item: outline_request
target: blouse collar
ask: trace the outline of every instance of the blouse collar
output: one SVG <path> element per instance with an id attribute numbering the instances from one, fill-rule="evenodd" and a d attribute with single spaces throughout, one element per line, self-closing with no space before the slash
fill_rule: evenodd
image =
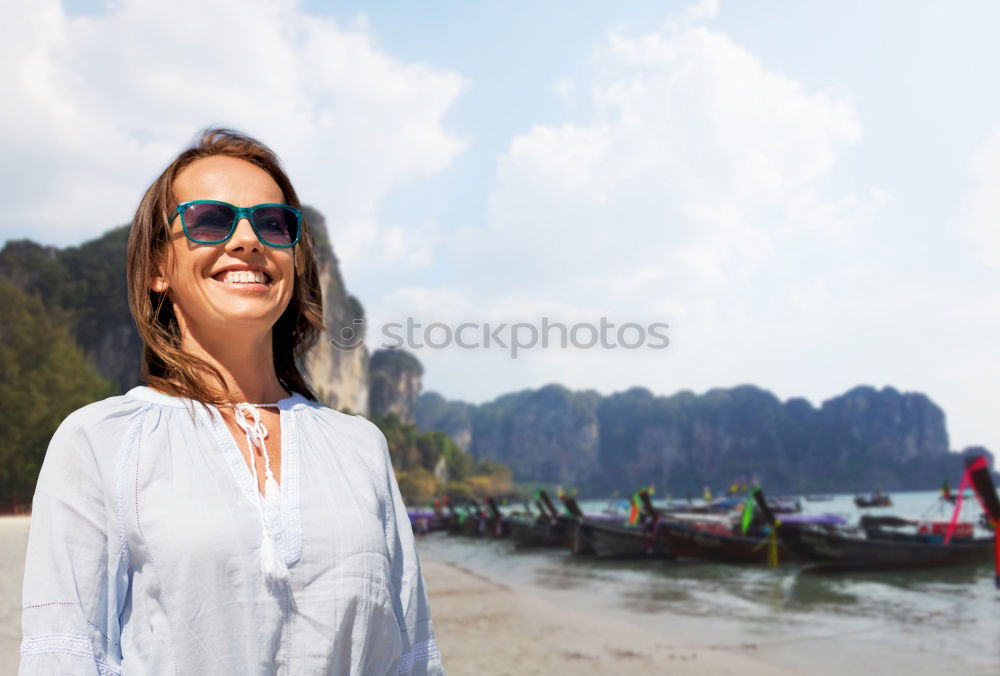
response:
<path id="1" fill-rule="evenodd" d="M 193 401 L 189 398 L 173 396 L 158 391 L 143 385 L 139 385 L 128 391 L 125 396 L 165 406 L 181 408 L 186 407 Z M 309 405 L 311 401 L 299 393 L 293 391 L 290 396 L 274 402 L 280 410 L 290 410 L 297 407 Z"/>

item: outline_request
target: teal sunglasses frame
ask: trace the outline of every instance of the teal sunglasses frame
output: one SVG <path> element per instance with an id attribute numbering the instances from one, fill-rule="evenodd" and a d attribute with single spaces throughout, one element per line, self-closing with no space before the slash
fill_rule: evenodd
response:
<path id="1" fill-rule="evenodd" d="M 302 230 L 302 211 L 289 205 L 275 203 L 261 204 L 246 208 L 242 208 L 222 201 L 212 200 L 194 200 L 177 205 L 175 212 L 180 216 L 183 231 L 188 240 L 198 245 L 216 245 L 228 241 L 235 232 L 239 222 L 245 218 L 248 222 L 261 243 L 272 248 L 293 248 L 301 238 Z M 201 204 L 213 204 L 231 208 L 236 214 L 226 236 L 221 239 L 212 241 L 199 240 L 191 236 L 184 218 L 184 213 L 187 208 Z M 295 239 L 289 244 L 281 245 L 268 242 L 261 236 L 254 222 L 253 215 L 258 209 L 278 207 L 294 212 L 297 220 L 297 230 Z"/>

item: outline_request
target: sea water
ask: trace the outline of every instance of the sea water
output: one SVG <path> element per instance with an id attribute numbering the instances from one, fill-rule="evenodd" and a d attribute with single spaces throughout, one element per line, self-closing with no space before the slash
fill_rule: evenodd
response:
<path id="1" fill-rule="evenodd" d="M 609 561 L 573 556 L 562 550 L 515 551 L 510 541 L 433 534 L 420 540 L 419 549 L 435 559 L 459 565 L 501 582 L 529 589 L 562 605 L 623 618 L 686 647 L 747 652 L 762 660 L 804 674 L 987 674 L 1000 675 L 1000 592 L 994 587 L 992 563 L 927 570 L 824 574 L 801 573 L 792 562 L 777 567 L 655 560 Z M 894 507 L 862 510 L 854 506 L 852 495 L 838 495 L 828 502 L 801 502 L 805 513 L 835 513 L 855 522 L 862 513 L 948 520 L 952 507 L 933 492 L 893 493 Z M 974 497 L 969 499 L 962 520 L 974 520 L 979 516 Z M 582 503 L 586 512 L 605 510 L 608 501 Z"/>

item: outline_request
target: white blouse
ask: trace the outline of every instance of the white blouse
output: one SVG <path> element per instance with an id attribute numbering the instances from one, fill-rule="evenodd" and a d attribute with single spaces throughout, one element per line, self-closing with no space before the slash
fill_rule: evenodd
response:
<path id="1" fill-rule="evenodd" d="M 279 402 L 281 439 L 280 500 L 258 506 L 258 490 L 251 471 L 217 409 L 141 386 L 75 411 L 57 428 L 44 459 L 33 502 L 23 590 L 21 674 L 269 674 L 444 674 L 409 520 L 395 480 L 384 435 L 366 418 L 340 413 L 296 394 Z M 261 570 L 262 518 L 289 575 L 280 587 L 269 583 Z"/>

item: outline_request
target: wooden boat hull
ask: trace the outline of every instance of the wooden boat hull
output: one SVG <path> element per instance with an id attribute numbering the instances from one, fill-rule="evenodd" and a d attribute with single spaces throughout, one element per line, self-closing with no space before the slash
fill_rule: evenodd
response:
<path id="1" fill-rule="evenodd" d="M 710 531 L 697 529 L 683 524 L 667 522 L 659 526 L 659 537 L 665 539 L 676 557 L 682 559 L 700 559 L 731 563 L 767 563 L 769 556 L 769 544 L 766 538 L 756 538 L 724 535 Z M 778 556 L 779 561 L 790 558 L 790 551 L 783 543 L 779 541 Z"/>
<path id="2" fill-rule="evenodd" d="M 536 521 L 516 520 L 509 522 L 510 530 L 510 536 L 516 548 L 520 549 L 550 547 L 559 547 L 563 542 L 563 525 L 558 522 L 547 522 L 541 523 Z"/>
<path id="3" fill-rule="evenodd" d="M 593 541 L 593 536 L 591 527 L 589 523 L 584 521 L 575 521 L 567 530 L 567 534 L 566 543 L 569 549 L 574 556 L 587 555 L 594 555 L 596 552 Z"/>
<path id="4" fill-rule="evenodd" d="M 869 539 L 841 533 L 789 526 L 779 526 L 779 532 L 782 539 L 798 557 L 810 563 L 809 570 L 866 570 L 922 568 L 983 562 L 990 559 L 993 547 L 992 538 L 961 541 L 954 541 L 948 545 L 917 542 L 895 539 Z"/>
<path id="5" fill-rule="evenodd" d="M 652 556 L 661 557 L 673 557 L 669 548 L 664 540 L 655 539 L 639 527 L 590 522 L 588 526 L 595 554 L 601 558 L 647 558 Z"/>

